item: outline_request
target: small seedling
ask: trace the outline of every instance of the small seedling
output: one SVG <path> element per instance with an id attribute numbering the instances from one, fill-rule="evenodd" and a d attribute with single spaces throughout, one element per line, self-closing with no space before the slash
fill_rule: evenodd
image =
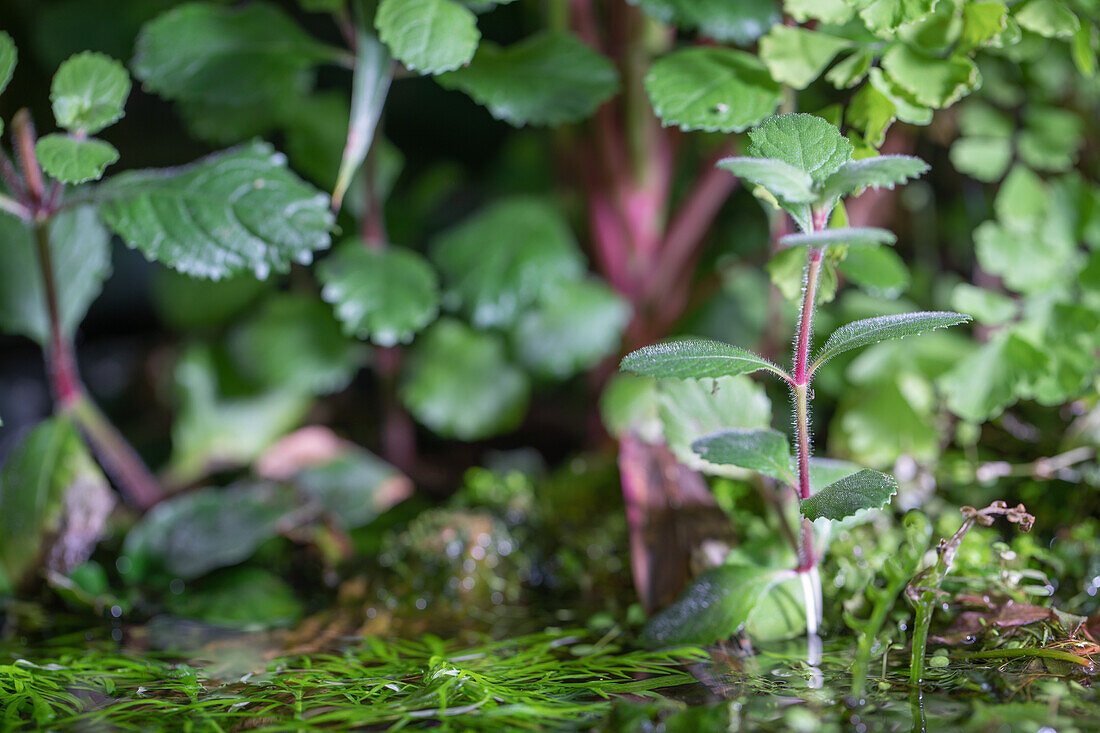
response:
<path id="1" fill-rule="evenodd" d="M 740 347 L 712 340 L 690 339 L 662 343 L 636 350 L 624 359 L 620 368 L 639 375 L 661 378 L 713 378 L 764 371 L 782 380 L 791 390 L 797 454 L 793 465 L 786 436 L 775 430 L 729 429 L 705 436 L 693 443 L 692 450 L 710 462 L 750 469 L 790 485 L 798 495 L 801 523 L 797 569 L 804 588 L 808 632 L 815 633 L 821 614 L 821 589 L 816 567 L 820 557 L 814 546 L 813 523 L 817 519 L 842 520 L 862 510 L 884 507 L 898 490 L 894 477 L 867 468 L 839 477 L 817 490 L 825 471 L 814 469 L 810 412 L 813 378 L 828 361 L 839 354 L 887 339 L 894 339 L 967 322 L 971 318 L 956 312 L 920 312 L 880 316 L 848 323 L 835 331 L 815 353 L 811 355 L 814 316 L 827 252 L 834 248 L 875 247 L 894 244 L 896 238 L 890 231 L 867 227 L 829 228 L 832 215 L 844 197 L 871 187 L 892 187 L 923 174 L 929 166 L 916 157 L 892 155 L 853 160 L 853 146 L 831 123 L 810 114 L 788 114 L 771 117 L 750 132 L 750 156 L 723 159 L 718 166 L 759 187 L 758 195 L 768 198 L 791 216 L 801 232 L 781 237 L 782 247 L 804 247 L 807 254 L 791 371 Z"/>

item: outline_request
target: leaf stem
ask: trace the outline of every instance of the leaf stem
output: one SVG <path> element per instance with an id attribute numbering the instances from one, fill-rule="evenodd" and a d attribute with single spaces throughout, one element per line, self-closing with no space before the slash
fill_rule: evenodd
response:
<path id="1" fill-rule="evenodd" d="M 807 364 L 818 283 L 823 252 L 820 248 L 810 248 L 808 252 L 795 353 L 792 384 L 797 440 L 799 495 L 801 499 L 809 499 L 811 491 L 809 464 L 812 443 L 809 420 L 809 375 Z M 801 547 L 798 570 L 804 572 L 814 570 L 817 560 L 813 546 L 813 527 L 809 520 L 801 518 Z"/>

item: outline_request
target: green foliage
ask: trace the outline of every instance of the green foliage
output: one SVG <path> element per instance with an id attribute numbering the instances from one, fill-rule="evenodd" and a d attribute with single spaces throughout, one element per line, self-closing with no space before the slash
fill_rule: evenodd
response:
<path id="1" fill-rule="evenodd" d="M 249 271 L 262 280 L 272 271 L 286 271 L 292 262 L 309 263 L 315 251 L 329 247 L 333 219 L 326 197 L 285 169 L 285 158 L 265 143 L 255 142 L 236 149 L 212 155 L 181 169 L 135 171 L 118 175 L 101 186 L 97 195 L 104 221 L 132 248 L 187 275 L 218 279 Z"/>
<path id="2" fill-rule="evenodd" d="M 805 29 L 777 24 L 760 40 L 760 56 L 774 79 L 797 89 L 803 89 L 819 77 L 825 69 L 842 50 L 852 47 L 853 43 L 847 39 Z"/>
<path id="3" fill-rule="evenodd" d="M 13 77 L 18 58 L 18 54 L 17 49 L 10 35 L 6 32 L 0 30 L 0 94 L 4 91 Z"/>
<path id="4" fill-rule="evenodd" d="M 45 173 L 62 182 L 76 184 L 100 179 L 108 166 L 116 162 L 119 157 L 118 151 L 110 144 L 96 139 L 79 139 L 68 135 L 52 134 L 43 137 L 36 143 L 35 154 Z"/>
<path id="5" fill-rule="evenodd" d="M 393 61 L 382 42 L 369 32 L 360 29 L 357 38 L 357 53 L 352 85 L 351 108 L 346 141 L 335 182 L 333 197 L 334 205 L 338 208 L 356 173 L 365 160 L 374 142 L 377 128 L 389 90 L 393 72 Z"/>
<path id="6" fill-rule="evenodd" d="M 173 615 L 196 619 L 222 627 L 253 630 L 294 625 L 304 614 L 304 604 L 296 597 L 292 588 L 280 577 L 269 571 L 254 567 L 245 566 L 229 568 L 203 579 L 179 595 L 172 594 L 167 597 L 167 608 Z"/>
<path id="7" fill-rule="evenodd" d="M 840 353 L 859 348 L 887 339 L 896 339 L 919 334 L 939 328 L 952 326 L 968 322 L 970 317 L 960 313 L 948 312 L 918 312 L 896 315 L 887 315 L 853 322 L 843 326 L 833 333 L 815 356 L 813 364 L 814 369 Z"/>
<path id="8" fill-rule="evenodd" d="M 811 520 L 822 518 L 842 520 L 862 510 L 882 508 L 898 490 L 897 481 L 891 476 L 869 469 L 864 469 L 828 485 L 809 498 L 801 500 L 800 504 L 802 515 Z"/>
<path id="9" fill-rule="evenodd" d="M 721 0 L 629 0 L 633 4 L 637 4 L 650 16 L 663 22 L 694 29 L 706 37 L 721 41 L 728 41 L 740 46 L 750 46 L 768 27 L 773 26 L 779 21 L 778 9 L 772 0 L 748 0 L 736 3 L 728 3 Z"/>
<path id="10" fill-rule="evenodd" d="M 887 230 L 871 227 L 846 227 L 842 228 L 824 229 L 808 233 L 798 233 L 783 236 L 778 242 L 782 245 L 788 247 L 806 246 L 811 247 L 823 247 L 843 245 L 851 247 L 876 247 L 882 245 L 893 245 L 896 241 L 896 236 Z"/>
<path id="11" fill-rule="evenodd" d="M 59 67 L 51 85 L 50 97 L 57 124 L 70 132 L 94 134 L 118 121 L 123 115 L 123 109 L 131 87 L 129 76 L 121 64 L 106 55 L 87 52 L 71 57 Z"/>
<path id="12" fill-rule="evenodd" d="M 378 7 L 375 23 L 380 39 L 390 47 L 394 57 L 409 69 L 424 74 L 437 74 L 456 69 L 470 62 L 477 48 L 480 37 L 474 13 L 454 0 L 382 0 Z"/>
<path id="13" fill-rule="evenodd" d="M 518 127 L 526 125 L 555 125 L 585 118 L 619 90 L 618 72 L 607 58 L 597 53 L 571 34 L 546 31 L 506 48 L 487 42 L 481 43 L 472 61 L 466 67 L 438 76 L 442 86 L 461 90 L 488 109 L 492 116 Z"/>
<path id="14" fill-rule="evenodd" d="M 697 339 L 666 342 L 641 348 L 625 357 L 620 366 L 622 370 L 643 376 L 670 378 L 712 378 L 750 373 L 763 369 L 773 372 L 782 376 L 785 372 L 767 360 L 739 347 L 721 342 Z"/>
<path id="15" fill-rule="evenodd" d="M 761 430 L 727 429 L 696 440 L 692 445 L 692 449 L 705 461 L 722 465 L 732 465 L 753 470 L 790 483 L 794 482 L 790 469 L 791 459 L 789 447 L 785 436 L 777 431 L 768 429 Z"/>

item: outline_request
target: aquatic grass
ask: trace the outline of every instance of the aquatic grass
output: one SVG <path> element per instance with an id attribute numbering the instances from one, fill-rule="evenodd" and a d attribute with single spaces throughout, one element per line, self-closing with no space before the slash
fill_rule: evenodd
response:
<path id="1" fill-rule="evenodd" d="M 107 723 L 115 730 L 251 729 L 270 731 L 330 730 L 363 727 L 390 729 L 443 726 L 460 730 L 570 728 L 597 720 L 609 711 L 613 699 L 627 695 L 645 699 L 660 698 L 659 691 L 696 682 L 682 665 L 706 658 L 705 652 L 694 647 L 649 652 L 624 649 L 614 634 L 595 641 L 588 632 L 554 631 L 462 648 L 429 635 L 409 640 L 364 639 L 341 652 L 276 659 L 264 672 L 227 684 L 208 677 L 201 669 L 156 658 L 96 650 L 0 665 L 0 691 L 5 697 L 4 727 L 29 726 L 63 728 Z"/>

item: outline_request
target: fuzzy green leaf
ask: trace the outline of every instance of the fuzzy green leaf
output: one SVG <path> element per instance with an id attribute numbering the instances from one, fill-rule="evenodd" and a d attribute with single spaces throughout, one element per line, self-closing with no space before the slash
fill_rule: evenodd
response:
<path id="1" fill-rule="evenodd" d="M 732 465 L 756 471 L 783 481 L 794 482 L 790 471 L 791 459 L 788 442 L 783 434 L 771 429 L 750 430 L 746 429 L 726 429 L 703 437 L 693 442 L 692 449 L 702 460 L 721 465 Z"/>
<path id="2" fill-rule="evenodd" d="M 814 359 L 814 369 L 838 354 L 888 339 L 896 339 L 918 334 L 942 327 L 949 327 L 971 321 L 970 316 L 953 312 L 914 312 L 902 314 L 881 316 L 852 322 L 838 328 L 828 339 Z"/>
<path id="3" fill-rule="evenodd" d="M 801 514 L 812 521 L 821 518 L 841 520 L 853 515 L 860 510 L 881 508 L 886 505 L 897 491 L 898 487 L 896 480 L 891 476 L 871 469 L 864 469 L 829 485 L 810 498 L 800 500 Z"/>
<path id="4" fill-rule="evenodd" d="M 892 245 L 896 242 L 896 236 L 888 230 L 871 227 L 849 227 L 817 230 L 813 232 L 791 234 L 782 237 L 779 242 L 784 247 L 808 246 L 817 248 L 836 245 L 843 245 L 853 247 Z"/>
<path id="5" fill-rule="evenodd" d="M 396 59 L 409 69 L 424 74 L 437 74 L 459 68 L 469 62 L 473 57 L 480 39 L 476 17 L 469 9 L 452 0 L 382 0 L 376 13 L 375 24 L 381 40 L 387 44 Z"/>
<path id="6" fill-rule="evenodd" d="M 511 325 L 522 309 L 532 304 L 542 295 L 561 283 L 579 278 L 584 270 L 583 256 L 567 223 L 555 208 L 537 199 L 517 197 L 500 201 L 441 235 L 431 246 L 431 258 L 442 273 L 445 287 L 445 306 L 467 313 L 475 326 L 482 327 Z"/>
<path id="7" fill-rule="evenodd" d="M 632 4 L 639 5 L 645 13 L 662 22 L 685 28 L 697 28 L 701 35 L 718 41 L 731 42 L 740 46 L 748 46 L 758 39 L 764 31 L 780 20 L 777 4 L 771 0 L 740 0 L 736 3 L 725 0 L 627 0 Z"/>
<path id="8" fill-rule="evenodd" d="M 73 56 L 61 64 L 52 80 L 50 97 L 55 118 L 59 126 L 73 132 L 80 131 L 93 134 L 114 123 L 123 116 L 123 108 L 131 88 L 129 75 L 122 64 L 106 55 L 92 52 L 84 52 Z"/>
<path id="9" fill-rule="evenodd" d="M 14 42 L 9 34 L 4 31 L 0 31 L 0 94 L 4 91 L 11 80 L 13 76 L 18 57 L 17 49 Z"/>
<path id="10" fill-rule="evenodd" d="M 732 157 L 719 160 L 717 166 L 752 183 L 761 185 L 777 198 L 793 203 L 808 203 L 817 200 L 817 195 L 813 190 L 813 179 L 808 173 L 781 160 L 764 158 Z"/>
<path id="11" fill-rule="evenodd" d="M 751 143 L 749 151 L 752 156 L 778 159 L 810 174 L 815 182 L 823 182 L 852 158 L 853 146 L 834 125 L 817 116 L 803 113 L 794 113 L 773 116 L 749 132 Z"/>
<path id="12" fill-rule="evenodd" d="M 57 280 L 65 285 L 57 290 L 62 330 L 67 337 L 73 335 L 110 273 L 110 235 L 100 222 L 93 207 L 81 206 L 58 214 L 49 225 L 51 258 Z M 8 333 L 25 335 L 46 347 L 49 340 L 49 319 L 33 235 L 25 223 L 8 215 L 0 215 L 0 330 Z"/>
<path id="13" fill-rule="evenodd" d="M 200 101 L 241 106 L 262 100 L 279 99 L 298 88 L 302 73 L 317 64 L 339 60 L 345 54 L 314 39 L 281 9 L 261 0 L 232 8 L 208 2 L 193 2 L 181 5 L 160 15 L 143 27 L 136 41 L 132 69 L 146 90 L 173 100 Z"/>
<path id="14" fill-rule="evenodd" d="M 645 79 L 645 87 L 655 112 L 665 126 L 677 126 L 684 130 L 739 132 L 759 122 L 773 112 L 781 100 L 781 86 L 772 79 L 766 68 L 756 57 L 748 53 L 717 47 L 696 47 L 678 51 L 660 59 L 652 65 Z"/>
<path id="15" fill-rule="evenodd" d="M 642 631 L 642 639 L 653 644 L 710 644 L 734 635 L 744 626 L 762 597 L 772 585 L 790 576 L 792 572 L 747 565 L 724 565 L 707 571 L 694 580 L 675 602 L 652 617 Z"/>
<path id="16" fill-rule="evenodd" d="M 333 219 L 328 198 L 287 170 L 284 157 L 267 144 L 259 141 L 218 153 L 181 168 L 127 172 L 113 178 L 98 189 L 104 221 L 131 247 L 140 250 L 146 257 L 193 276 L 218 279 L 249 270 L 262 280 L 272 271 L 287 271 L 291 263 L 310 264 L 314 252 L 328 247 Z"/>
<path id="17" fill-rule="evenodd" d="M 533 36 L 506 48 L 484 41 L 468 66 L 439 76 L 438 82 L 448 88 L 459 89 L 487 108 L 494 117 L 518 127 L 528 124 L 553 125 L 582 120 L 619 90 L 619 75 L 612 62 L 569 33 L 549 32 Z"/>
<path id="18" fill-rule="evenodd" d="M 616 292 L 596 278 L 574 282 L 565 282 L 548 292 L 537 305 L 526 312 L 519 318 L 511 334 L 514 350 L 520 362 L 537 375 L 563 379 L 595 365 L 618 349 L 622 331 L 630 316 L 630 307 Z"/>
<path id="19" fill-rule="evenodd" d="M 108 143 L 94 138 L 82 139 L 63 134 L 55 133 L 39 138 L 35 148 L 35 155 L 45 172 L 50 176 L 65 183 L 76 184 L 101 178 L 106 167 L 117 161 L 119 156 L 118 151 Z"/>
<path id="20" fill-rule="evenodd" d="M 976 65 L 967 57 L 958 55 L 942 58 L 923 53 L 903 44 L 895 44 L 887 50 L 882 59 L 882 69 L 904 90 L 910 93 L 918 104 L 933 108 L 945 108 L 964 97 L 980 85 L 981 76 Z"/>
<path id="21" fill-rule="evenodd" d="M 381 346 L 391 346 L 412 341 L 414 335 L 434 320 L 439 310 L 440 295 L 437 275 L 420 254 L 402 248 L 368 249 L 359 240 L 349 240 L 317 267 L 317 275 L 323 285 L 322 298 L 333 305 L 337 317 L 343 324 L 345 332 Z"/>
<path id="22" fill-rule="evenodd" d="M 742 348 L 717 341 L 701 339 L 688 339 L 660 343 L 641 348 L 627 355 L 620 364 L 620 369 L 642 376 L 665 378 L 712 378 L 750 373 L 764 369 L 783 376 L 785 372 L 773 363 Z"/>
<path id="23" fill-rule="evenodd" d="M 526 412 L 531 386 L 525 373 L 508 362 L 503 344 L 493 333 L 478 332 L 455 320 L 441 318 L 414 345 L 401 389 L 402 401 L 417 420 L 439 435 L 466 441 L 482 439 L 508 431 L 518 426 Z"/>
<path id="24" fill-rule="evenodd" d="M 892 189 L 897 185 L 918 177 L 929 170 L 928 164 L 916 157 L 901 155 L 885 155 L 846 162 L 839 170 L 826 179 L 824 186 L 826 196 L 843 196 L 855 193 L 865 188 L 887 188 Z"/>
<path id="25" fill-rule="evenodd" d="M 839 52 L 854 45 L 850 40 L 803 28 L 776 24 L 759 42 L 760 57 L 771 73 L 773 79 L 797 89 L 803 89 L 818 78 Z"/>

